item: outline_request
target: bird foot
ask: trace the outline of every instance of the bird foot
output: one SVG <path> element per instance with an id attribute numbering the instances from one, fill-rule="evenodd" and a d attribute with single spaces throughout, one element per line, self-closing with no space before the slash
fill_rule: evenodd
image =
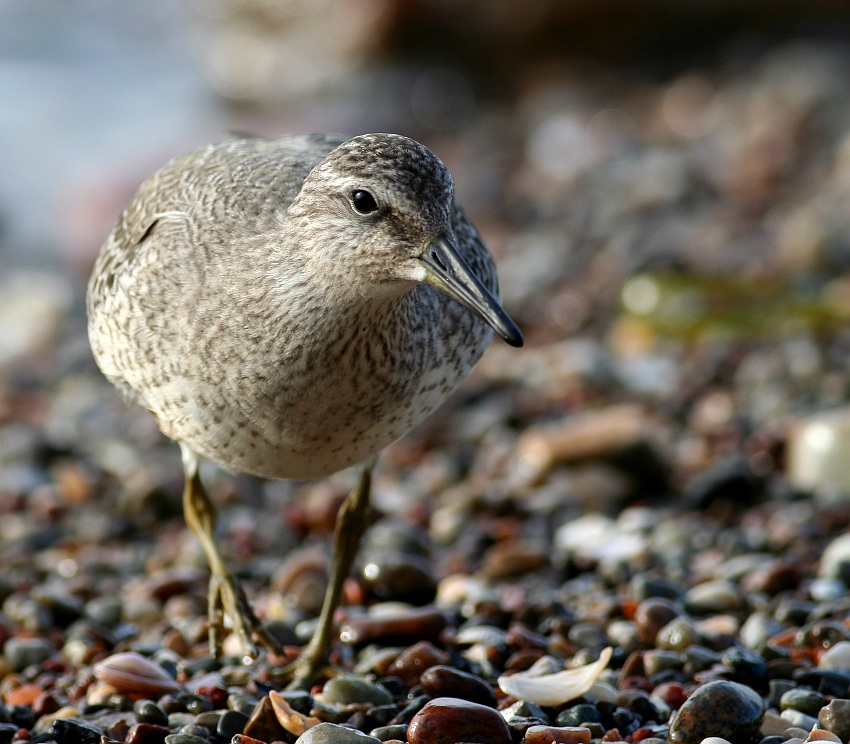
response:
<path id="1" fill-rule="evenodd" d="M 259 654 L 258 646 L 254 639 L 263 647 L 276 654 L 282 654 L 282 646 L 264 626 L 254 613 L 240 583 L 230 573 L 218 574 L 214 572 L 210 579 L 208 592 L 209 636 L 210 653 L 213 658 L 218 658 L 221 653 L 223 640 L 227 633 L 224 622 L 224 617 L 228 619 L 241 644 L 246 656 L 255 659 Z"/>

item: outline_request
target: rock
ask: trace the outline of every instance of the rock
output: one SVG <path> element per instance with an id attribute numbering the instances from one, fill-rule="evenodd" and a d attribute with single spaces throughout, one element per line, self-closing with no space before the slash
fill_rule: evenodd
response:
<path id="1" fill-rule="evenodd" d="M 164 744 L 166 736 L 170 735 L 168 727 L 146 723 L 137 723 L 130 728 L 125 739 L 125 744 Z"/>
<path id="2" fill-rule="evenodd" d="M 809 716 L 816 717 L 821 709 L 827 702 L 827 698 L 823 695 L 813 690 L 801 687 L 788 690 L 781 697 L 779 706 L 781 711 L 792 710 L 798 711 Z"/>
<path id="3" fill-rule="evenodd" d="M 408 728 L 408 744 L 454 744 L 458 742 L 470 742 L 476 744 L 511 744 L 512 739 L 505 719 L 496 711 L 489 707 L 455 698 L 443 698 L 432 699 L 413 717 Z"/>
<path id="4" fill-rule="evenodd" d="M 818 720 L 821 726 L 827 730 L 837 735 L 844 741 L 850 740 L 850 699 L 835 698 L 822 708 L 818 714 Z"/>
<path id="5" fill-rule="evenodd" d="M 498 702 L 493 688 L 478 676 L 443 665 L 434 665 L 420 675 L 420 683 L 425 693 L 433 697 L 454 697 L 495 708 Z"/>
<path id="6" fill-rule="evenodd" d="M 330 680 L 325 684 L 320 697 L 326 702 L 341 705 L 348 705 L 362 703 L 368 703 L 372 705 L 384 705 L 393 702 L 393 697 L 385 688 L 380 685 L 352 675 L 341 675 Z"/>
<path id="7" fill-rule="evenodd" d="M 734 682 L 719 680 L 700 686 L 684 703 L 671 722 L 668 738 L 671 744 L 699 744 L 706 736 L 722 736 L 734 744 L 746 744 L 758 734 L 764 711 L 761 697 L 747 686 Z"/>
<path id="8" fill-rule="evenodd" d="M 330 723 L 323 722 L 309 729 L 296 740 L 296 744 L 380 744 L 381 740 L 377 738 L 348 727 Z"/>
<path id="9" fill-rule="evenodd" d="M 591 732 L 588 728 L 582 727 L 531 726 L 527 729 L 523 740 L 523 744 L 589 744 L 591 737 Z"/>
<path id="10" fill-rule="evenodd" d="M 421 641 L 404 650 L 390 666 L 388 670 L 388 675 L 400 677 L 410 688 L 418 683 L 423 672 L 433 666 L 445 664 L 448 659 L 446 653 L 427 641 Z"/>
<path id="11" fill-rule="evenodd" d="M 820 668 L 831 669 L 850 670 L 850 641 L 839 641 L 825 651 L 821 657 L 818 665 Z"/>
<path id="12" fill-rule="evenodd" d="M 850 482 L 846 465 L 850 454 L 850 406 L 814 414 L 797 422 L 789 434 L 787 456 L 787 473 L 789 481 L 798 488 L 814 492 L 850 492 Z"/>

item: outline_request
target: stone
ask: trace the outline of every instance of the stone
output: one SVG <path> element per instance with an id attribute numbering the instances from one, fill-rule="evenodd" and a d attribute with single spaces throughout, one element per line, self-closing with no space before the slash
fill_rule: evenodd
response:
<path id="1" fill-rule="evenodd" d="M 699 744 L 706 736 L 722 736 L 734 744 L 746 744 L 758 734 L 764 711 L 761 697 L 747 686 L 734 682 L 719 680 L 700 686 L 684 703 L 671 722 L 668 737 L 671 744 Z"/>
<path id="2" fill-rule="evenodd" d="M 475 744 L 511 744 L 512 740 L 506 721 L 499 713 L 490 707 L 454 698 L 436 698 L 427 703 L 412 719 L 408 728 L 408 744 L 456 744 L 456 742 L 469 742 Z"/>

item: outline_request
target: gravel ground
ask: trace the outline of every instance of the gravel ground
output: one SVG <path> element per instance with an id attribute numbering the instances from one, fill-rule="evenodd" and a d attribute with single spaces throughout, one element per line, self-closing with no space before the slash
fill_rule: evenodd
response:
<path id="1" fill-rule="evenodd" d="M 310 634 L 324 582 L 334 515 L 353 479 L 347 472 L 316 484 L 269 483 L 206 472 L 221 513 L 221 543 L 258 609 L 290 654 L 243 665 L 233 642 L 219 661 L 208 659 L 205 630 L 206 566 L 180 515 L 181 473 L 177 448 L 163 439 L 149 415 L 126 407 L 94 367 L 85 338 L 81 282 L 31 271 L 0 275 L 0 742 L 170 744 L 375 741 L 446 742 L 760 742 L 850 740 L 850 470 L 848 287 L 850 276 L 850 51 L 839 45 L 797 42 L 754 53 L 730 53 L 724 65 L 651 83 L 597 72 L 590 82 L 544 65 L 528 75 L 512 103 L 476 108 L 459 131 L 427 140 L 457 174 L 459 190 L 497 257 L 507 306 L 526 334 L 525 350 L 494 345 L 465 386 L 429 422 L 385 453 L 375 479 L 374 523 L 345 592 L 335 662 L 351 672 L 306 693 L 284 693 L 280 670 Z M 610 660 L 591 688 L 577 690 L 544 676 L 541 691 L 518 694 L 506 679 L 530 669 L 545 675 L 594 663 L 611 648 Z"/>

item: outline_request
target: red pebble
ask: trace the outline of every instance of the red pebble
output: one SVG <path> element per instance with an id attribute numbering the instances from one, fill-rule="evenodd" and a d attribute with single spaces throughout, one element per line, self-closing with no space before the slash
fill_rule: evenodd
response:
<path id="1" fill-rule="evenodd" d="M 686 692 L 684 688 L 681 684 L 673 682 L 661 683 L 656 687 L 652 694 L 656 696 L 672 708 L 677 711 L 683 705 L 687 698 Z"/>
<path id="2" fill-rule="evenodd" d="M 409 744 L 454 744 L 458 742 L 467 742 L 477 744 L 511 744 L 512 738 L 506 722 L 499 712 L 489 707 L 455 698 L 442 697 L 431 700 L 414 716 L 408 727 L 407 736 Z"/>

